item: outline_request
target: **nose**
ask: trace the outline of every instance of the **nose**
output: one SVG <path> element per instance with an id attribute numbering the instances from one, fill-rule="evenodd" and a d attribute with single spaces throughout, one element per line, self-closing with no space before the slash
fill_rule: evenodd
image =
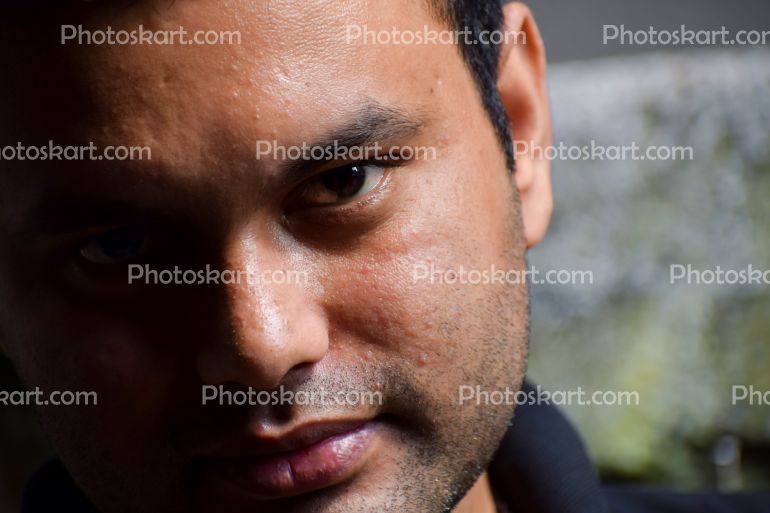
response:
<path id="1" fill-rule="evenodd" d="M 225 258 L 230 275 L 226 284 L 220 285 L 224 291 L 224 309 L 222 334 L 204 345 L 198 356 L 198 371 L 203 383 L 213 385 L 232 384 L 266 390 L 278 387 L 292 370 L 306 367 L 322 360 L 329 348 L 328 325 L 322 308 L 315 303 L 309 289 L 309 269 L 288 269 L 281 263 L 291 259 L 282 258 L 279 251 L 267 251 L 268 244 L 263 244 L 261 250 L 254 236 L 247 234 L 234 243 Z"/>

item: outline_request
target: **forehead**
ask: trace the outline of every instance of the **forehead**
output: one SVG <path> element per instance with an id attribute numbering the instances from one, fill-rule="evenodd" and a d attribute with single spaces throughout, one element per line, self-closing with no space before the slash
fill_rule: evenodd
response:
<path id="1" fill-rule="evenodd" d="M 470 97 L 480 106 L 473 81 L 456 46 L 445 44 L 394 44 L 387 41 L 395 31 L 416 33 L 447 30 L 426 3 L 409 0 L 374 1 L 276 0 L 162 0 L 133 2 L 95 2 L 64 13 L 55 12 L 5 34 L 0 54 L 11 73 L 0 85 L 0 116 L 14 121 L 0 126 L 0 144 L 42 144 L 50 140 L 63 144 L 150 146 L 153 162 L 131 162 L 131 173 L 145 171 L 183 178 L 202 177 L 208 182 L 220 180 L 223 173 L 254 173 L 254 141 L 276 141 L 289 145 L 320 139 L 341 121 L 351 119 L 372 101 L 408 113 L 426 114 L 439 121 L 435 137 L 443 146 L 462 139 L 465 113 L 458 109 L 458 100 L 467 112 Z M 61 44 L 62 26 L 82 26 L 84 31 L 149 31 L 167 34 L 183 30 L 188 38 L 198 31 L 232 34 L 220 44 L 145 44 L 111 45 Z M 9 173 L 0 162 L 0 190 L 14 190 L 14 203 L 23 201 L 22 190 L 65 187 L 77 175 L 28 165 L 38 172 Z M 135 180 L 126 173 L 109 173 L 110 181 Z M 64 164 L 82 175 L 89 166 Z M 380 37 L 361 38 L 362 32 Z M 28 164 L 12 163 L 15 170 Z M 99 168 L 90 175 L 104 175 Z"/>
<path id="2" fill-rule="evenodd" d="M 350 34 L 401 31 L 441 30 L 424 3 L 407 0 L 379 1 L 245 0 L 164 0 L 139 3 L 107 2 L 48 17 L 32 31 L 26 26 L 17 46 L 4 45 L 4 59 L 10 59 L 14 77 L 5 87 L 3 110 L 34 127 L 46 126 L 53 130 L 60 125 L 87 130 L 96 128 L 105 135 L 119 136 L 113 132 L 131 129 L 142 130 L 150 118 L 156 130 L 185 126 L 185 132 L 195 132 L 202 121 L 210 126 L 225 118 L 228 125 L 267 118 L 292 124 L 293 129 L 311 112 L 328 121 L 345 114 L 344 109 L 365 96 L 402 102 L 426 92 L 424 85 L 446 78 L 453 62 L 460 64 L 456 48 L 446 45 L 367 44 Z M 183 44 L 78 45 L 75 41 L 59 44 L 63 25 L 80 26 L 92 33 L 106 30 L 163 33 L 165 38 L 176 37 L 171 33 L 183 30 L 188 37 L 199 31 L 231 34 L 232 40 L 218 44 Z"/>

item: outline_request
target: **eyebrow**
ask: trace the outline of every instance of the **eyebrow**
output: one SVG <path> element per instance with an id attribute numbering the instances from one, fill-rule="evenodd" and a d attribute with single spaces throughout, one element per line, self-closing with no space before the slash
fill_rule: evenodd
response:
<path id="1" fill-rule="evenodd" d="M 306 143 L 309 148 L 329 148 L 335 146 L 342 148 L 366 147 L 378 142 L 396 141 L 415 137 L 423 131 L 428 121 L 398 108 L 386 105 L 376 101 L 370 100 L 360 107 L 342 123 L 317 140 Z M 307 173 L 309 168 L 315 168 L 321 163 L 328 160 L 289 160 L 280 162 L 278 169 L 286 181 L 294 180 Z"/>

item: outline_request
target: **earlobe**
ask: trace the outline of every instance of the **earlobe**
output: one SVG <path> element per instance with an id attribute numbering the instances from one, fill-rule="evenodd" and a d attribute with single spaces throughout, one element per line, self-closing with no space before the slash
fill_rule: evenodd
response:
<path id="1" fill-rule="evenodd" d="M 542 157 L 552 140 L 552 129 L 546 82 L 546 60 L 544 46 L 537 27 L 528 7 L 521 3 L 515 2 L 504 6 L 506 42 L 501 48 L 497 87 L 508 117 L 513 139 L 516 164 L 515 185 L 519 191 L 525 236 L 528 248 L 535 247 L 544 236 L 550 222 L 553 204 L 550 173 L 550 162 Z"/>

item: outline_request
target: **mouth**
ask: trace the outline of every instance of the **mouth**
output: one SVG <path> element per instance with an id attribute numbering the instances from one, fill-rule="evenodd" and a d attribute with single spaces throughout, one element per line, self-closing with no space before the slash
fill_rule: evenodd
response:
<path id="1" fill-rule="evenodd" d="M 336 485 L 350 479 L 363 467 L 378 444 L 378 421 L 341 422 L 306 425 L 280 437 L 270 438 L 253 436 L 225 446 L 204 461 L 204 473 L 213 480 L 235 488 L 254 498 L 269 499 L 284 498 L 311 492 Z"/>

